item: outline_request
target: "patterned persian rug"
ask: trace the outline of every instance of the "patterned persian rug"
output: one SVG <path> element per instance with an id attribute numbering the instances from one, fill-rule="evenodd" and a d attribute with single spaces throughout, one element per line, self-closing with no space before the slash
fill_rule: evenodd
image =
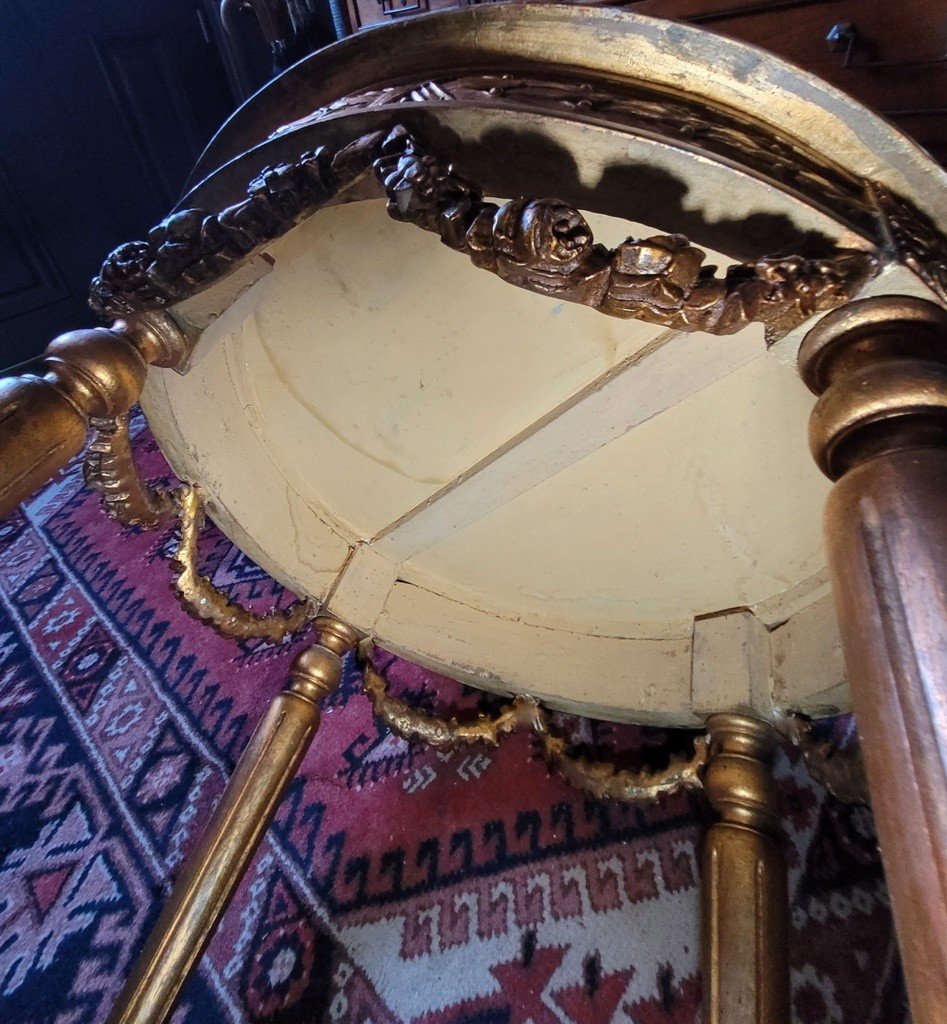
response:
<path id="1" fill-rule="evenodd" d="M 173 1023 L 365 1024 L 693 1024 L 699 1017 L 697 861 L 706 812 L 700 796 L 681 796 L 644 808 L 593 802 L 549 774 L 527 734 L 508 737 L 498 750 L 437 754 L 394 738 L 374 721 L 351 663 L 340 691 L 329 702 L 318 739 L 196 974 L 186 989 Z M 133 958 L 267 701 L 279 690 L 304 637 L 276 649 L 225 641 L 185 616 L 169 592 L 166 559 L 172 531 L 123 532 L 102 514 L 76 467 L 0 525 L 0 1020 L 5 1024 L 84 1024 L 103 1021 Z M 778 764 L 791 875 L 793 1008 L 797 1024 L 904 1024 L 907 1020 L 901 976 L 870 814 L 830 800 L 795 758 L 783 756 Z M 291 600 L 217 532 L 207 529 L 202 555 L 215 582 L 256 607 Z M 489 699 L 388 656 L 384 661 L 394 690 L 427 708 L 475 708 Z M 575 721 L 570 724 L 576 742 L 645 762 L 667 743 L 664 732 Z M 168 473 L 146 431 L 138 442 L 147 474 Z"/>

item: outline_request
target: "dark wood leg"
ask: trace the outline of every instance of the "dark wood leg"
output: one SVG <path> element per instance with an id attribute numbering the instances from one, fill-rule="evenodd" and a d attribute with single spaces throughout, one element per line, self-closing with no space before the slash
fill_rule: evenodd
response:
<path id="1" fill-rule="evenodd" d="M 826 317 L 807 337 L 799 353 L 805 381 L 821 397 L 813 413 L 809 440 L 816 460 L 836 484 L 827 503 L 825 523 L 827 547 L 847 669 L 908 988 L 914 1024 L 947 1022 L 947 310 L 923 300 L 896 297 L 858 301 Z"/>

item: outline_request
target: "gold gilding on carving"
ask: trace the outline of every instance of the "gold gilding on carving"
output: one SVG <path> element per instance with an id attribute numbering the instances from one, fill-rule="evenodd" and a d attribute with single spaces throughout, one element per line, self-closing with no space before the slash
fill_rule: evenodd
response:
<path id="1" fill-rule="evenodd" d="M 130 440 L 127 414 L 112 418 L 92 418 L 90 422 L 97 434 L 86 450 L 83 473 L 86 484 L 100 494 L 104 510 L 110 517 L 125 526 L 136 526 L 149 530 L 174 515 L 174 502 L 172 493 L 166 488 L 151 488 L 143 484 L 134 461 Z"/>
<path id="2" fill-rule="evenodd" d="M 175 212 L 150 231 L 146 240 L 124 243 L 113 250 L 90 285 L 90 306 L 104 319 L 127 318 L 180 301 L 216 281 L 258 246 L 286 232 L 303 217 L 315 211 L 369 168 L 383 132 L 364 135 L 332 155 L 322 148 L 300 154 L 295 160 L 265 168 L 246 185 L 246 199 L 214 213 L 199 209 L 187 209 Z"/>
<path id="3" fill-rule="evenodd" d="M 708 758 L 708 739 L 702 735 L 695 737 L 693 754 L 672 757 L 668 765 L 661 769 L 635 771 L 617 768 L 613 763 L 570 754 L 566 740 L 552 730 L 548 713 L 536 705 L 533 726 L 541 741 L 547 761 L 571 784 L 597 798 L 629 802 L 654 799 L 660 796 L 701 787 L 703 773 Z"/>
<path id="4" fill-rule="evenodd" d="M 534 702 L 524 697 L 517 697 L 493 716 L 479 715 L 471 722 L 460 722 L 455 718 L 443 719 L 414 708 L 388 693 L 386 682 L 370 660 L 365 660 L 363 686 L 372 703 L 375 714 L 397 735 L 407 740 L 419 740 L 436 749 L 443 750 L 480 743 L 495 747 L 499 744 L 500 737 L 529 722 L 533 714 Z"/>
<path id="5" fill-rule="evenodd" d="M 947 303 L 947 243 L 931 219 L 923 212 L 879 183 L 869 182 L 866 190 L 883 222 L 885 232 L 897 258 L 924 280 L 942 302 Z"/>
<path id="6" fill-rule="evenodd" d="M 693 756 L 672 758 L 666 769 L 635 771 L 619 769 L 607 761 L 593 760 L 569 753 L 567 742 L 553 730 L 549 714 L 533 698 L 518 696 L 492 716 L 480 714 L 472 722 L 461 722 L 454 718 L 444 719 L 413 707 L 388 693 L 387 684 L 369 657 L 365 657 L 363 686 L 372 703 L 375 714 L 396 734 L 407 740 L 419 740 L 441 751 L 482 742 L 496 748 L 501 737 L 525 726 L 533 728 L 541 743 L 547 762 L 570 783 L 598 798 L 630 802 L 654 799 L 664 794 L 701 787 L 701 774 L 707 762 L 708 746 L 706 737 L 696 737 Z"/>
<path id="7" fill-rule="evenodd" d="M 300 630 L 313 614 L 309 601 L 298 600 L 285 610 L 261 614 L 233 602 L 198 571 L 198 538 L 203 519 L 203 508 L 199 490 L 196 486 L 184 484 L 177 493 L 180 521 L 180 540 L 171 560 L 175 575 L 173 586 L 185 610 L 194 617 L 209 624 L 222 636 L 239 640 L 261 639 L 271 643 L 279 643 L 287 636 Z"/>
<path id="8" fill-rule="evenodd" d="M 594 241 L 589 225 L 579 211 L 559 199 L 521 198 L 499 205 L 484 201 L 478 188 L 455 173 L 450 164 L 431 155 L 409 131 L 399 125 L 383 141 L 374 169 L 388 196 L 388 210 L 392 217 L 437 233 L 448 246 L 469 256 L 473 264 L 516 286 L 560 300 L 582 304 L 619 318 L 632 318 L 683 331 L 700 331 L 718 335 L 733 334 L 751 323 L 762 323 L 775 338 L 816 314 L 833 308 L 850 299 L 879 268 L 875 256 L 860 250 L 845 250 L 821 261 L 799 257 L 769 258 L 730 267 L 722 279 L 703 263 L 706 254 L 681 235 L 660 235 L 643 239 L 627 238 L 611 251 Z"/>
<path id="9" fill-rule="evenodd" d="M 753 121 L 707 103 L 625 87 L 616 82 L 592 84 L 582 79 L 529 77 L 501 72 L 430 79 L 408 84 L 356 91 L 273 131 L 271 138 L 340 115 L 387 108 L 399 111 L 419 105 L 441 107 L 455 106 L 494 109 L 528 109 L 549 117 L 598 121 L 651 135 L 744 165 L 775 183 L 818 200 L 854 224 L 867 225 L 872 217 L 872 205 L 858 178 L 825 161 L 808 147 L 803 148 L 797 140 L 784 139 Z"/>
<path id="10" fill-rule="evenodd" d="M 276 237 L 319 208 L 372 165 L 387 194 L 391 216 L 437 233 L 447 245 L 468 255 L 474 264 L 520 287 L 561 300 L 583 304 L 620 318 L 633 318 L 680 330 L 730 335 L 750 323 L 763 323 L 774 338 L 810 317 L 849 300 L 879 267 L 873 253 L 846 249 L 824 259 L 762 257 L 755 262 L 730 267 L 721 279 L 703 263 L 705 254 L 680 235 L 659 235 L 643 239 L 628 238 L 611 251 L 595 241 L 581 212 L 557 199 L 519 198 L 499 206 L 484 201 L 479 189 L 459 176 L 406 129 L 398 125 L 387 134 L 379 131 L 359 138 L 332 156 L 322 148 L 263 171 L 247 185 L 247 199 L 216 214 L 197 209 L 179 211 L 152 231 L 147 241 L 124 244 L 109 255 L 92 287 L 92 305 L 102 316 L 124 316 L 177 302 L 207 287 L 260 245 Z"/>

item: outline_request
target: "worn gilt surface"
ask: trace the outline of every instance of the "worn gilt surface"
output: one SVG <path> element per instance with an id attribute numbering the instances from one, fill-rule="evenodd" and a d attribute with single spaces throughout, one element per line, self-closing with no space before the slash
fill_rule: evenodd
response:
<path id="1" fill-rule="evenodd" d="M 875 257 L 860 251 L 845 251 L 825 260 L 767 258 L 729 268 L 724 277 L 702 264 L 706 255 L 681 235 L 661 235 L 643 239 L 627 238 L 612 250 L 594 241 L 590 227 L 578 210 L 556 199 L 516 199 L 500 206 L 484 201 L 476 187 L 456 174 L 449 164 L 431 155 L 406 128 L 397 127 L 385 139 L 374 168 L 388 195 L 390 215 L 437 233 L 448 246 L 467 254 L 475 265 L 528 290 L 595 308 L 615 317 L 637 319 L 685 331 L 731 334 L 751 323 L 762 323 L 775 332 L 785 332 L 819 311 L 830 309 L 850 298 L 876 269 Z"/>
<path id="2" fill-rule="evenodd" d="M 240 640 L 261 639 L 271 643 L 279 643 L 288 636 L 299 631 L 312 616 L 313 610 L 308 601 L 299 599 L 286 609 L 261 614 L 233 602 L 199 571 L 198 538 L 203 519 L 203 508 L 199 488 L 183 484 L 177 494 L 180 516 L 180 541 L 170 561 L 175 572 L 174 589 L 186 611 L 194 617 L 207 623 L 223 636 Z"/>
<path id="3" fill-rule="evenodd" d="M 523 108 L 588 120 L 602 119 L 638 132 L 652 134 L 736 161 L 772 181 L 803 194 L 878 240 L 880 246 L 916 273 L 947 303 L 947 241 L 925 213 L 877 182 L 862 179 L 825 164 L 816 153 L 804 151 L 796 140 L 783 139 L 747 120 L 704 103 L 698 105 L 677 97 L 658 97 L 615 86 L 612 90 L 582 82 L 507 74 L 481 74 L 430 79 L 414 83 L 354 92 L 277 130 L 274 136 L 335 116 L 390 107 L 401 109 L 422 105 L 469 105 L 480 107 Z"/>
<path id="4" fill-rule="evenodd" d="M 389 693 L 386 682 L 368 656 L 364 665 L 363 686 L 377 716 L 396 734 L 407 740 L 420 741 L 438 750 L 449 750 L 480 743 L 496 748 L 502 736 L 524 727 L 532 728 L 541 745 L 548 764 L 573 785 L 597 798 L 631 802 L 652 800 L 662 795 L 700 787 L 709 749 L 706 736 L 696 737 L 692 756 L 673 756 L 664 769 L 635 771 L 620 768 L 608 761 L 591 759 L 571 753 L 567 740 L 553 727 L 551 715 L 534 699 L 518 696 L 491 716 L 480 714 L 470 722 L 441 718 L 414 707 Z"/>
<path id="5" fill-rule="evenodd" d="M 105 320 L 172 304 L 213 283 L 258 246 L 286 232 L 301 218 L 313 212 L 370 167 L 383 133 L 365 135 L 332 155 L 322 148 L 302 153 L 295 161 L 265 168 L 247 184 L 246 199 L 215 213 L 191 208 L 174 213 L 150 231 L 147 239 L 123 244 L 110 253 L 91 285 L 90 305 Z"/>
<path id="6" fill-rule="evenodd" d="M 261 614 L 232 601 L 198 570 L 198 541 L 204 513 L 199 487 L 185 484 L 173 489 L 147 486 L 142 480 L 134 460 L 127 416 L 91 420 L 97 434 L 88 447 L 83 467 L 85 483 L 100 495 L 106 513 L 124 526 L 150 530 L 170 520 L 177 513 L 180 519 L 180 539 L 170 561 L 175 574 L 174 588 L 184 608 L 194 617 L 209 624 L 221 635 L 244 641 L 258 638 L 274 644 L 300 630 L 310 618 L 313 610 L 308 601 L 298 601 L 285 610 Z"/>
<path id="7" fill-rule="evenodd" d="M 364 666 L 363 687 L 373 706 L 375 714 L 396 734 L 408 740 L 419 740 L 436 749 L 443 750 L 479 743 L 494 747 L 498 746 L 501 737 L 515 730 L 532 719 L 535 705 L 529 698 L 517 697 L 493 716 L 479 715 L 472 722 L 461 722 L 454 718 L 444 719 L 428 714 L 389 694 L 385 680 L 368 658 Z"/>
<path id="8" fill-rule="evenodd" d="M 595 760 L 570 753 L 567 741 L 555 732 L 548 713 L 537 706 L 533 725 L 541 740 L 547 761 L 571 784 L 599 799 L 609 799 L 627 802 L 655 799 L 663 795 L 701 787 L 703 772 L 707 764 L 709 746 L 706 736 L 695 736 L 693 755 L 672 756 L 666 768 L 652 770 L 648 769 L 637 771 L 622 769 L 607 760 Z"/>
<path id="9" fill-rule="evenodd" d="M 175 509 L 173 495 L 168 489 L 147 487 L 142 481 L 135 465 L 126 414 L 115 418 L 93 418 L 90 422 L 96 433 L 86 451 L 83 472 L 86 484 L 101 495 L 103 507 L 108 515 L 125 526 L 138 526 L 144 529 L 150 529 L 173 516 Z"/>
<path id="10" fill-rule="evenodd" d="M 803 152 L 797 143 L 781 139 L 758 125 L 705 103 L 690 103 L 678 96 L 661 96 L 616 84 L 611 88 L 567 79 L 492 73 L 429 79 L 405 85 L 357 91 L 279 129 L 276 135 L 335 116 L 391 107 L 402 109 L 420 105 L 451 105 L 509 109 L 526 108 L 549 114 L 593 121 L 598 119 L 639 132 L 656 135 L 737 161 L 794 190 L 816 198 L 853 223 L 866 224 L 874 214 L 873 205 L 857 178 L 820 162 L 815 154 Z"/>
<path id="11" fill-rule="evenodd" d="M 947 304 L 947 245 L 943 236 L 928 216 L 900 197 L 883 186 L 873 182 L 869 190 L 883 223 L 883 228 L 889 236 L 888 240 L 898 259 L 920 276 L 943 302 Z"/>
<path id="12" fill-rule="evenodd" d="M 265 169 L 248 184 L 247 199 L 218 213 L 185 209 L 169 218 L 151 232 L 147 241 L 124 244 L 110 255 L 92 286 L 92 306 L 105 318 L 174 303 L 205 287 L 256 247 L 280 235 L 372 166 L 388 197 L 390 215 L 437 233 L 448 246 L 468 255 L 474 264 L 513 284 L 561 300 L 580 303 L 620 318 L 634 318 L 682 330 L 728 335 L 751 323 L 764 323 L 772 335 L 782 333 L 816 313 L 832 308 L 852 297 L 877 268 L 876 258 L 862 251 L 841 251 L 823 260 L 766 257 L 730 268 L 722 278 L 703 264 L 705 254 L 681 235 L 660 235 L 644 239 L 627 238 L 611 250 L 596 242 L 581 212 L 558 199 L 520 198 L 499 206 L 485 202 L 478 188 L 464 179 L 401 125 L 389 132 L 365 135 L 332 156 L 322 149 L 304 153 L 298 160 Z"/>

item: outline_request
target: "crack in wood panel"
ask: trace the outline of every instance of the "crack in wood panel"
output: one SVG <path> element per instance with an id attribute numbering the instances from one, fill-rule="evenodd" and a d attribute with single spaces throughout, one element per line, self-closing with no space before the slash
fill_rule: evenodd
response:
<path id="1" fill-rule="evenodd" d="M 581 459 L 765 354 L 762 331 L 717 338 L 668 331 L 579 391 L 378 534 L 373 541 L 376 550 L 400 562 L 427 549 L 573 465 Z"/>

